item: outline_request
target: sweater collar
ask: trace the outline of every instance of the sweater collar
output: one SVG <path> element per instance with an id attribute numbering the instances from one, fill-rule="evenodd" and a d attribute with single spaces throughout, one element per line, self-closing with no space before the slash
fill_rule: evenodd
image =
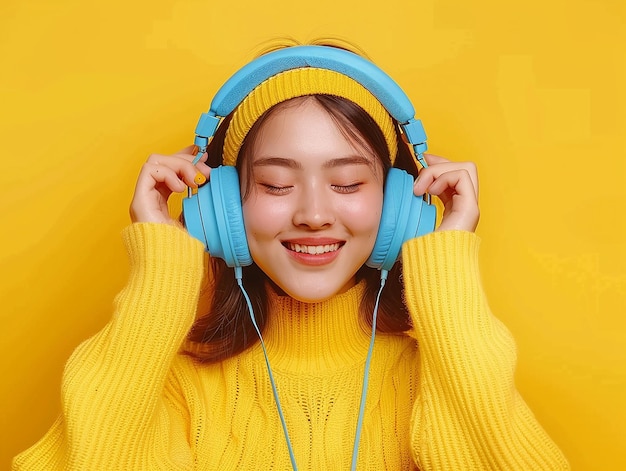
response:
<path id="1" fill-rule="evenodd" d="M 272 367 L 281 370 L 315 373 L 343 368 L 364 363 L 371 335 L 371 328 L 365 325 L 360 318 L 359 307 L 365 288 L 365 281 L 361 281 L 352 288 L 325 301 L 313 303 L 304 303 L 287 296 L 278 295 L 273 289 L 268 287 L 268 292 L 270 303 L 270 319 L 263 335 Z"/>

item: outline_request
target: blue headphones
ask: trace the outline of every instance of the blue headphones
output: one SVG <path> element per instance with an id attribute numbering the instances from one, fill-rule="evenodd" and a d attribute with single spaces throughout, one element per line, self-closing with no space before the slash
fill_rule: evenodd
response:
<path id="1" fill-rule="evenodd" d="M 209 111 L 201 116 L 195 131 L 195 144 L 200 148 L 199 157 L 204 152 L 221 119 L 231 113 L 246 96 L 258 85 L 267 79 L 283 71 L 305 67 L 314 67 L 332 70 L 349 76 L 370 91 L 399 123 L 420 164 L 427 167 L 422 154 L 426 151 L 426 136 L 421 121 L 414 118 L 415 112 L 409 99 L 395 81 L 373 63 L 358 55 L 341 49 L 324 46 L 295 46 L 266 54 L 249 63 L 233 75 L 220 89 L 213 99 Z M 188 232 L 203 243 L 211 256 L 221 258 L 231 267 L 242 267 L 253 263 L 248 247 L 242 211 L 238 175 L 234 166 L 221 166 L 212 170 L 209 182 L 183 200 L 183 216 Z M 386 178 L 382 214 L 374 249 L 366 263 L 370 267 L 387 271 L 391 269 L 399 257 L 402 245 L 406 240 L 432 232 L 435 228 L 436 210 L 434 205 L 413 193 L 413 177 L 403 170 L 391 167 Z"/>

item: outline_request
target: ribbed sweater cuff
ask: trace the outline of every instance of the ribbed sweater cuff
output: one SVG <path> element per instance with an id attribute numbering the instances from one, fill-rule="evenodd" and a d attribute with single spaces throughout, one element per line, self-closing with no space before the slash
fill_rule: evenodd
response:
<path id="1" fill-rule="evenodd" d="M 415 335 L 421 345 L 422 350 L 431 358 L 439 358 L 443 367 L 450 367 L 454 359 L 466 367 L 470 359 L 481 360 L 495 355 L 507 360 L 501 364 L 507 371 L 515 364 L 516 354 L 515 343 L 504 325 L 490 313 L 481 283 L 478 255 L 480 240 L 474 233 L 463 231 L 442 231 L 409 241 L 403 248 L 403 266 L 412 268 L 404 270 L 406 298 L 411 312 Z M 497 367 L 498 373 L 504 373 Z"/>
<path id="2" fill-rule="evenodd" d="M 475 306 L 483 300 L 478 298 L 481 294 L 478 254 L 480 240 L 474 233 L 462 231 L 441 231 L 408 241 L 404 244 L 402 252 L 405 282 L 405 288 L 410 306 L 416 307 L 411 311 L 417 322 L 416 327 L 419 333 L 423 328 L 429 331 L 433 324 L 439 325 L 448 321 L 456 323 L 470 321 L 472 319 L 460 319 L 459 314 L 469 312 L 480 311 L 481 306 Z M 442 319 L 442 315 L 451 317 Z"/>
<path id="3" fill-rule="evenodd" d="M 128 226 L 121 232 L 132 267 L 146 268 L 152 271 L 157 271 L 157 265 L 162 272 L 164 268 L 171 267 L 175 269 L 196 268 L 202 263 L 203 253 L 202 244 L 191 236 L 183 229 L 173 225 L 152 223 L 136 223 Z"/>
<path id="4" fill-rule="evenodd" d="M 127 227 L 122 233 L 130 262 L 131 270 L 127 285 L 117 298 L 118 313 L 129 318 L 136 317 L 138 330 L 152 330 L 155 335 L 164 337 L 159 339 L 161 350 L 176 350 L 175 346 L 167 347 L 170 343 L 181 343 L 194 317 L 198 299 L 199 288 L 203 273 L 203 249 L 201 244 L 186 233 L 183 229 L 165 224 L 137 223 Z M 135 338 L 150 341 L 141 331 L 127 331 L 129 339 Z"/>

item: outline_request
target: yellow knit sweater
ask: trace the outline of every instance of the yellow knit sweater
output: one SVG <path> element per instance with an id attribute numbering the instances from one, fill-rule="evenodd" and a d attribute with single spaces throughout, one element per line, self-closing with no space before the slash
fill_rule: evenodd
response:
<path id="1" fill-rule="evenodd" d="M 15 458 L 12 470 L 290 470 L 289 458 L 259 345 L 218 365 L 200 366 L 178 352 L 195 317 L 204 265 L 203 247 L 180 229 L 167 225 L 133 224 L 123 232 L 131 261 L 130 281 L 116 299 L 114 317 L 102 331 L 78 347 L 66 365 L 62 387 L 62 414 L 42 440 Z M 513 340 L 504 326 L 491 315 L 481 287 L 477 263 L 478 238 L 470 232 L 451 231 L 431 234 L 408 242 L 402 249 L 406 298 L 415 328 L 411 335 L 378 335 L 375 344 L 358 465 L 358 470 L 569 470 L 566 460 L 537 422 L 515 389 L 513 378 L 516 354 Z M 358 286 L 323 303 L 307 304 L 271 294 L 274 313 L 264 335 L 299 470 L 349 470 L 369 335 L 358 323 L 356 314 L 363 286 Z"/>

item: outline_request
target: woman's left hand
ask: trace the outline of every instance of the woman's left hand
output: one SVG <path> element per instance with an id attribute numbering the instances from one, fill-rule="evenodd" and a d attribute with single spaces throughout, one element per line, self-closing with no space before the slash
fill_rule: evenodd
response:
<path id="1" fill-rule="evenodd" d="M 473 232 L 476 228 L 479 220 L 478 191 L 478 178 L 476 166 L 473 162 L 453 162 L 442 157 L 430 154 L 424 154 L 428 167 L 421 170 L 414 186 L 414 192 L 416 196 L 421 196 L 426 193 L 439 197 L 445 207 L 442 222 L 436 230 L 464 230 Z"/>

